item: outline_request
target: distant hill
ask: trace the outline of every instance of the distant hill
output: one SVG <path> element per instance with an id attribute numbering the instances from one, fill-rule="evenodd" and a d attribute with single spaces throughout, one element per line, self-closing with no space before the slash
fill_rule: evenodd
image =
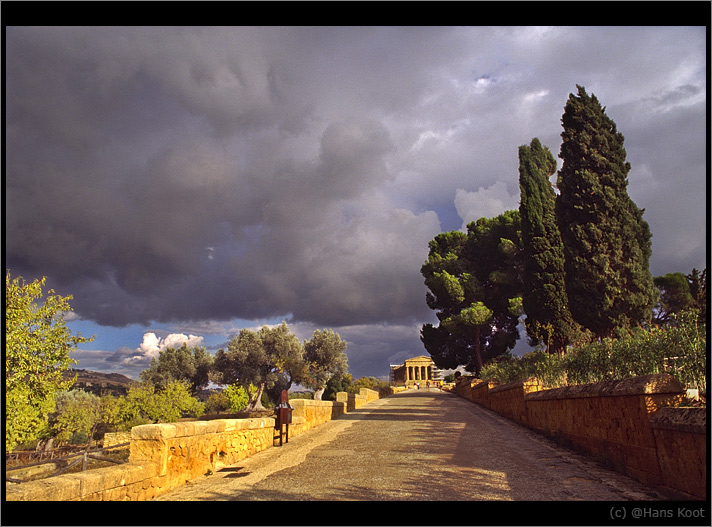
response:
<path id="1" fill-rule="evenodd" d="M 63 373 L 64 379 L 71 379 L 76 375 L 77 379 L 71 389 L 79 389 L 99 395 L 105 394 L 120 395 L 126 395 L 130 387 L 138 384 L 138 382 L 124 375 L 117 373 L 104 373 L 81 369 L 70 369 Z"/>

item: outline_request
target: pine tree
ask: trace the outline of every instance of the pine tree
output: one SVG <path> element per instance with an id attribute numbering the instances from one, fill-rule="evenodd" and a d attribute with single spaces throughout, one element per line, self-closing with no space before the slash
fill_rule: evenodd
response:
<path id="1" fill-rule="evenodd" d="M 442 233 L 429 243 L 430 251 L 427 260 L 420 269 L 429 290 L 426 294 L 426 303 L 435 311 L 440 325 L 425 324 L 421 329 L 421 340 L 439 368 L 453 368 L 463 364 L 478 375 L 482 367 L 488 361 L 514 347 L 518 336 L 518 315 L 510 310 L 510 301 L 521 296 L 521 258 L 520 223 L 518 211 L 508 211 L 493 219 L 482 218 L 469 224 L 467 234 L 457 231 Z"/>
<path id="2" fill-rule="evenodd" d="M 560 157 L 564 161 L 556 182 L 560 192 L 556 202 L 556 215 L 564 247 L 566 278 L 565 283 L 571 312 L 575 320 L 599 337 L 612 336 L 617 328 L 628 328 L 650 318 L 658 294 L 648 267 L 651 253 L 651 234 L 648 225 L 643 219 L 643 210 L 638 208 L 627 194 L 628 174 L 630 168 L 623 145 L 624 138 L 593 94 L 589 96 L 583 87 L 578 86 L 578 96 L 570 95 L 562 119 L 563 130 Z"/>
<path id="3" fill-rule="evenodd" d="M 555 216 L 555 205 L 556 195 L 548 178 L 556 172 L 556 161 L 548 148 L 542 146 L 538 139 L 534 138 L 529 146 L 523 145 L 519 147 L 520 210 L 524 266 L 522 305 L 526 318 L 525 322 L 530 345 L 545 342 L 549 352 L 562 352 L 580 331 L 569 310 L 566 292 L 563 245 Z"/>

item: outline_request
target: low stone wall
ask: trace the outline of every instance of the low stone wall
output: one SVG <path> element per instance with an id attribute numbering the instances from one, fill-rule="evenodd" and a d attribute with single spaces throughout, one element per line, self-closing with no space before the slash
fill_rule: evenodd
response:
<path id="1" fill-rule="evenodd" d="M 663 404 L 673 404 L 681 399 L 684 388 L 672 375 L 650 375 L 624 380 L 547 390 L 527 395 L 528 426 L 607 463 L 620 472 L 625 473 L 648 485 L 657 486 L 662 483 L 662 476 L 657 457 L 656 443 L 650 424 L 650 416 Z"/>
<path id="2" fill-rule="evenodd" d="M 674 420 L 671 416 L 684 409 L 668 407 L 682 400 L 684 388 L 673 376 L 666 374 L 655 374 L 623 380 L 545 390 L 534 379 L 495 387 L 485 381 L 475 384 L 471 380 L 461 380 L 455 390 L 460 395 L 468 391 L 462 384 L 474 384 L 469 387 L 469 399 L 573 449 L 583 452 L 644 483 L 657 488 L 675 499 L 704 499 L 706 491 L 706 412 L 694 412 L 694 425 L 680 426 L 680 419 Z"/>
<path id="3" fill-rule="evenodd" d="M 467 399 L 472 400 L 472 389 L 473 385 L 481 382 L 481 381 L 471 376 L 461 376 L 457 378 L 457 380 L 454 389 L 455 393 L 459 396 Z"/>
<path id="4" fill-rule="evenodd" d="M 290 436 L 297 434 L 336 418 L 346 413 L 347 408 L 345 403 L 337 401 L 319 401 L 303 399 L 296 399 L 290 402 L 294 409 L 292 413 L 293 419 L 293 423 L 290 427 Z M 304 418 L 303 427 L 299 428 L 299 424 L 295 422 L 298 417 Z"/>
<path id="5" fill-rule="evenodd" d="M 527 424 L 527 410 L 525 402 L 525 395 L 541 388 L 539 382 L 535 379 L 527 379 L 529 380 L 515 382 L 493 387 L 488 390 L 488 394 L 489 408 L 494 411 L 508 418 L 521 424 Z M 483 390 L 479 390 L 480 396 Z"/>
<path id="6" fill-rule="evenodd" d="M 684 408 L 666 407 L 659 410 L 651 417 L 650 422 L 655 440 L 662 479 L 661 487 L 670 495 L 679 499 L 705 499 L 704 491 L 706 487 L 708 462 L 704 459 L 700 461 L 700 453 L 706 451 L 706 408 Z"/>
<path id="7" fill-rule="evenodd" d="M 260 451 L 279 444 L 279 437 L 273 417 L 256 419 L 221 419 L 135 426 L 130 433 L 129 462 L 125 464 L 18 484 L 6 482 L 6 501 L 114 501 L 118 500 L 135 501 L 148 500 L 184 484 L 189 481 L 237 462 Z M 290 438 L 346 413 L 349 407 L 345 402 L 319 401 L 297 399 L 290 402 L 294 408 L 289 429 Z M 357 407 L 379 398 L 378 392 L 362 389 L 358 395 L 338 393 L 339 400 L 346 396 Z"/>
<path id="8" fill-rule="evenodd" d="M 471 400 L 488 408 L 491 408 L 490 403 L 490 392 L 499 385 L 496 381 L 487 381 L 483 382 L 479 381 L 473 381 L 471 388 Z"/>

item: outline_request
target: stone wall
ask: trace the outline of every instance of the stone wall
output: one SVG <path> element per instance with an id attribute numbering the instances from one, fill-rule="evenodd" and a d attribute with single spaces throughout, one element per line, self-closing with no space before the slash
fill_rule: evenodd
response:
<path id="1" fill-rule="evenodd" d="M 365 388 L 361 388 L 358 394 L 343 392 L 338 392 L 336 401 L 346 405 L 346 411 L 352 411 L 377 399 L 382 396 L 386 396 L 401 390 L 389 390 L 382 394 L 377 391 Z"/>
<path id="2" fill-rule="evenodd" d="M 682 408 L 666 407 L 659 410 L 651 417 L 650 422 L 655 440 L 661 472 L 662 481 L 660 485 L 669 495 L 679 499 L 705 499 L 704 490 L 706 485 L 708 464 L 705 459 L 700 460 L 700 453 L 706 451 L 706 408 Z"/>
<path id="3" fill-rule="evenodd" d="M 658 374 L 615 381 L 545 390 L 535 379 L 500 386 L 461 378 L 455 388 L 456 393 L 497 413 L 534 430 L 566 446 L 589 455 L 613 468 L 661 491 L 676 499 L 704 499 L 706 494 L 706 412 L 692 412 L 694 425 L 671 417 L 690 410 L 670 407 L 682 399 L 684 388 L 672 375 Z"/>
<path id="4" fill-rule="evenodd" d="M 490 392 L 499 385 L 496 381 L 491 381 L 483 382 L 476 380 L 471 382 L 470 392 L 471 394 L 471 400 L 488 408 L 490 408 Z"/>
<path id="5" fill-rule="evenodd" d="M 131 429 L 129 463 L 17 484 L 6 482 L 6 501 L 114 501 L 118 500 L 133 501 L 148 500 L 204 475 L 237 462 L 260 451 L 279 444 L 279 435 L 273 418 L 254 419 L 223 419 L 144 425 Z M 348 411 L 346 402 L 318 401 L 298 399 L 290 401 L 294 408 L 289 429 L 290 438 L 344 414 Z M 360 395 L 338 393 L 338 399 L 346 398 L 358 407 L 378 399 L 380 393 L 362 388 Z"/>
<path id="6" fill-rule="evenodd" d="M 493 387 L 488 390 L 489 408 L 498 413 L 512 420 L 522 424 L 527 424 L 527 410 L 525 402 L 525 395 L 539 389 L 541 384 L 535 379 L 527 379 L 529 380 L 515 382 Z M 475 389 L 471 388 L 471 394 Z"/>
<path id="7" fill-rule="evenodd" d="M 120 432 L 108 432 L 104 434 L 103 443 L 103 447 L 107 448 L 112 446 L 129 442 L 131 436 L 130 431 L 124 431 Z"/>

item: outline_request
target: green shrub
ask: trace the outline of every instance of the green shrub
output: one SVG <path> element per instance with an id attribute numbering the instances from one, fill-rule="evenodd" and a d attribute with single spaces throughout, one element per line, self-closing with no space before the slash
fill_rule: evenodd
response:
<path id="1" fill-rule="evenodd" d="M 675 315 L 673 325 L 662 328 L 637 329 L 616 339 L 611 338 L 593 342 L 568 351 L 566 355 L 549 354 L 541 349 L 537 349 L 518 358 L 509 355 L 485 366 L 480 374 L 483 379 L 496 379 L 502 384 L 537 377 L 546 387 L 592 383 L 665 372 L 673 374 L 688 388 L 696 388 L 706 394 L 706 326 L 697 323 L 697 315 L 693 311 Z"/>
<path id="2" fill-rule="evenodd" d="M 249 402 L 249 398 L 251 394 L 256 392 L 254 385 L 250 384 L 250 393 L 243 386 L 235 384 L 230 384 L 223 392 L 228 400 L 229 404 L 229 409 L 233 412 L 238 412 L 246 408 Z"/>
<path id="3" fill-rule="evenodd" d="M 205 409 L 207 413 L 218 413 L 226 411 L 230 409 L 230 401 L 223 390 L 219 392 L 209 394 L 211 395 L 207 399 L 205 403 Z"/>
<path id="4" fill-rule="evenodd" d="M 289 395 L 289 400 L 300 399 L 313 400 L 313 392 L 307 391 L 303 391 L 301 392 L 290 392 Z"/>

